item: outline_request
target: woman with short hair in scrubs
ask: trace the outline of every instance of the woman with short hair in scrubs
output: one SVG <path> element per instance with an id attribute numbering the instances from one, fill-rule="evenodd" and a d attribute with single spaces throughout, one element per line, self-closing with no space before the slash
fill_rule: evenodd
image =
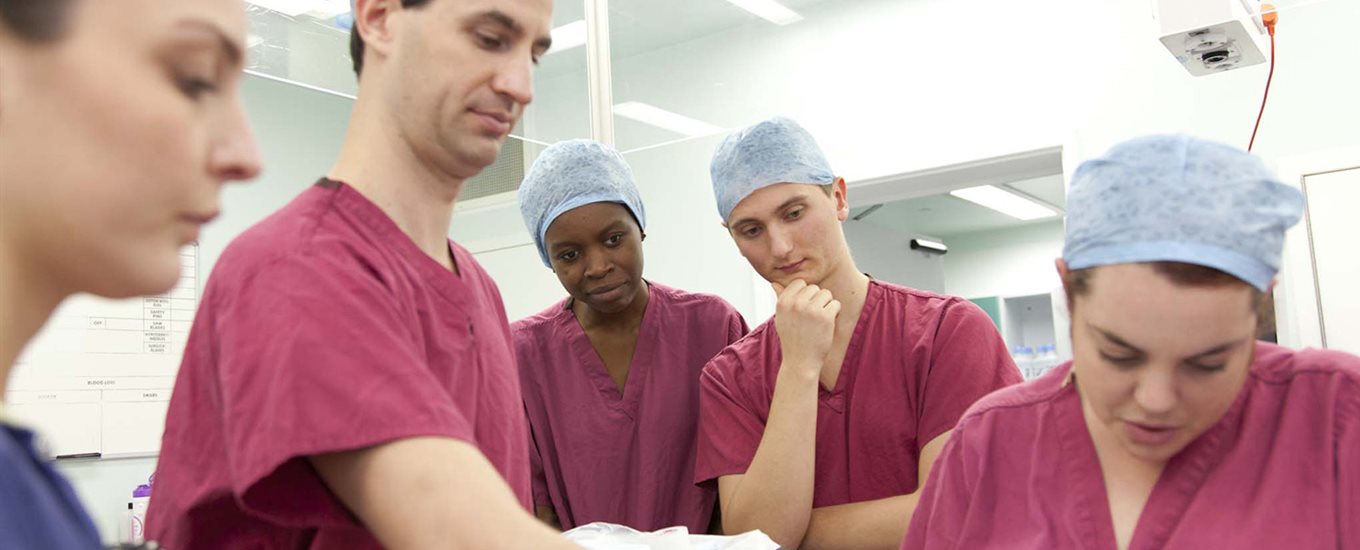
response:
<path id="1" fill-rule="evenodd" d="M 90 0 L 0 0 L 0 396 L 14 374 L 23 348 L 66 297 L 81 292 L 116 298 L 167 292 L 180 278 L 179 252 L 219 210 L 218 194 L 223 183 L 255 177 L 260 167 L 238 91 L 244 53 L 245 13 L 240 0 L 146 0 L 113 2 Z M 36 448 L 34 432 L 6 418 L 0 405 L 0 549 L 100 549 L 100 535 L 69 484 Z M 18 375 L 41 374 L 42 365 L 23 364 Z"/>
<path id="2" fill-rule="evenodd" d="M 716 493 L 693 484 L 700 372 L 708 360 L 748 331 L 737 310 L 717 296 L 683 291 L 643 278 L 643 244 L 646 215 L 630 169 L 619 153 L 597 141 L 573 140 L 551 145 L 540 154 L 519 190 L 522 214 L 545 265 L 552 269 L 570 297 L 511 325 L 532 438 L 533 497 L 538 517 L 565 530 L 598 520 L 648 531 L 681 524 L 694 533 L 710 532 Z"/>
<path id="3" fill-rule="evenodd" d="M 1334 350 L 1294 350 L 1256 340 L 1257 319 L 1279 269 L 1285 231 L 1301 218 L 1302 194 L 1277 180 L 1256 158 L 1235 148 L 1183 136 L 1154 136 L 1127 141 L 1077 169 L 1068 194 L 1065 249 L 1057 265 L 1069 299 L 1074 359 L 1033 381 L 992 393 L 963 416 L 932 472 L 902 548 L 1113 549 L 1286 548 L 1290 550 L 1360 548 L 1360 358 Z"/>

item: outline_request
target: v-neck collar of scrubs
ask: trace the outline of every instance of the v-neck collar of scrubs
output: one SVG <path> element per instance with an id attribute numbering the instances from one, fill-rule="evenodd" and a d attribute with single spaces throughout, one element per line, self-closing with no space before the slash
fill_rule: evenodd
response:
<path id="1" fill-rule="evenodd" d="M 1233 403 L 1218 421 L 1167 462 L 1143 507 L 1130 540 L 1129 550 L 1162 548 L 1171 536 L 1180 519 L 1193 500 L 1193 496 L 1204 483 L 1215 466 L 1232 446 L 1250 390 L 1249 385 L 1245 385 Z M 1089 548 L 1115 550 L 1117 545 L 1103 472 L 1092 437 L 1086 425 L 1074 372 L 1068 371 L 1056 409 L 1062 434 L 1062 445 L 1060 459 L 1064 461 L 1067 481 L 1072 488 L 1078 517 Z"/>
<path id="2" fill-rule="evenodd" d="M 563 333 L 567 335 L 583 375 L 592 382 L 603 402 L 611 408 L 635 420 L 639 401 L 650 370 L 652 345 L 660 336 L 656 311 L 664 308 L 654 306 L 657 300 L 665 300 L 664 292 L 658 292 L 656 288 L 644 280 L 648 288 L 649 298 L 641 319 L 628 373 L 622 393 L 609 374 L 608 370 L 571 308 L 573 299 L 569 297 L 562 302 L 557 321 Z"/>
<path id="3" fill-rule="evenodd" d="M 866 333 L 883 300 L 886 291 L 879 282 L 871 278 L 867 286 L 864 303 L 851 335 L 834 387 L 829 389 L 819 381 L 818 390 L 819 400 L 837 413 L 843 413 L 845 409 L 845 395 L 847 388 L 851 386 L 858 371 L 865 345 Z"/>
<path id="4" fill-rule="evenodd" d="M 462 252 L 452 241 L 448 239 L 448 250 L 459 271 L 455 273 L 428 255 L 377 205 L 350 185 L 338 180 L 323 178 L 315 185 L 335 191 L 333 202 L 336 209 L 344 212 L 367 229 L 380 241 L 388 244 L 393 252 L 402 257 L 406 264 L 417 271 L 424 281 L 440 295 L 457 306 L 466 307 L 469 297 L 468 279 L 466 271 L 473 263 L 470 256 Z"/>

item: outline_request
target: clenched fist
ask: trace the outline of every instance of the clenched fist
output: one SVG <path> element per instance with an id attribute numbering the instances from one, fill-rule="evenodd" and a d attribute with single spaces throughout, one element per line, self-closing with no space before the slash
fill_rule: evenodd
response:
<path id="1" fill-rule="evenodd" d="M 775 326 L 780 339 L 784 366 L 788 368 L 807 369 L 802 373 L 817 377 L 832 346 L 835 331 L 835 322 L 842 305 L 826 290 L 797 279 L 785 287 L 777 283 L 773 283 L 778 299 L 775 317 Z"/>

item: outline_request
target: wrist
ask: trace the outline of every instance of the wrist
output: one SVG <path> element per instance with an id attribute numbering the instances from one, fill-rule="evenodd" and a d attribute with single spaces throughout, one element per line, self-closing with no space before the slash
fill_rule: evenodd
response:
<path id="1" fill-rule="evenodd" d="M 821 361 L 815 361 L 807 358 L 791 357 L 786 357 L 781 362 L 779 374 L 781 380 L 787 377 L 793 381 L 807 383 L 815 383 L 820 379 Z"/>

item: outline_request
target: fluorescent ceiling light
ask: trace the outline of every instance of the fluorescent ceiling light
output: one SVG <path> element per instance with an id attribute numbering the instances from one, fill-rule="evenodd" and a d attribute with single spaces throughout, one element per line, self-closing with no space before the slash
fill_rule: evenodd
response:
<path id="1" fill-rule="evenodd" d="M 1046 206 L 1014 193 L 993 186 L 988 185 L 950 191 L 951 195 L 994 210 L 1021 220 L 1031 220 L 1056 216 L 1057 212 Z"/>
<path id="2" fill-rule="evenodd" d="M 613 111 L 616 115 L 685 135 L 690 136 L 699 136 L 710 135 L 722 132 L 722 128 L 650 105 L 642 102 L 626 102 L 614 106 Z"/>
<path id="3" fill-rule="evenodd" d="M 552 42 L 551 49 L 546 53 L 549 55 L 582 46 L 587 42 L 587 29 L 585 20 L 579 20 L 555 28 L 551 30 Z"/>
<path id="4" fill-rule="evenodd" d="M 727 1 L 760 17 L 778 25 L 785 25 L 802 20 L 802 16 L 785 6 L 774 0 L 727 0 Z"/>
<path id="5" fill-rule="evenodd" d="M 321 7 L 325 3 L 321 0 L 246 0 L 250 3 L 256 6 L 294 17 Z"/>

